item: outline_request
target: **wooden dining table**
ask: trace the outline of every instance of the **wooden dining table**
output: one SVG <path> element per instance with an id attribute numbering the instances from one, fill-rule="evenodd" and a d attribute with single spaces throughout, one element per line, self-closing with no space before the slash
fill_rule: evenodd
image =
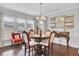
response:
<path id="1" fill-rule="evenodd" d="M 43 53 L 42 49 L 42 45 L 39 43 L 43 40 L 45 40 L 51 38 L 45 34 L 42 34 L 41 36 L 38 34 L 36 34 L 30 37 L 33 39 L 34 39 L 34 41 L 38 43 L 37 46 L 36 51 L 37 55 L 42 55 L 43 54 L 42 51 Z"/>
<path id="2" fill-rule="evenodd" d="M 35 34 L 34 36 L 33 34 L 31 38 L 35 40 L 35 42 L 39 42 L 38 43 L 42 41 L 43 40 L 51 38 L 45 34 L 44 34 L 40 36 L 39 34 Z"/>

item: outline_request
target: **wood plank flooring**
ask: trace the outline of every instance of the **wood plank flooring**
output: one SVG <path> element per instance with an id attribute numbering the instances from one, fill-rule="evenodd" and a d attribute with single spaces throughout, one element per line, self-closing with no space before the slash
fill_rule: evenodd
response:
<path id="1" fill-rule="evenodd" d="M 53 55 L 51 56 L 78 56 L 79 54 L 78 53 L 78 49 L 76 48 L 70 47 L 68 48 L 65 46 L 57 44 L 53 44 L 53 51 L 52 49 Z M 16 45 L 12 46 L 9 46 L 1 48 L 0 49 L 0 56 L 24 56 L 24 46 L 22 45 Z M 35 56 L 35 54 L 34 54 L 30 56 Z"/>

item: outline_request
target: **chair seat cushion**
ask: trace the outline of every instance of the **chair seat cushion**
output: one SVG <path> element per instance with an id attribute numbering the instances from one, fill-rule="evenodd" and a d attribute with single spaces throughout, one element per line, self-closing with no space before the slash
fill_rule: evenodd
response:
<path id="1" fill-rule="evenodd" d="M 22 42 L 22 39 L 17 39 L 19 38 L 15 39 L 14 38 L 14 42 Z"/>
<path id="2" fill-rule="evenodd" d="M 42 45 L 48 46 L 48 43 L 44 42 L 46 43 L 42 42 L 40 42 L 41 46 Z"/>
<path id="3" fill-rule="evenodd" d="M 48 46 L 48 39 L 44 40 L 41 40 L 43 41 L 39 43 L 42 45 Z"/>
<path id="4" fill-rule="evenodd" d="M 39 43 L 31 41 L 30 42 L 30 46 L 37 45 Z"/>

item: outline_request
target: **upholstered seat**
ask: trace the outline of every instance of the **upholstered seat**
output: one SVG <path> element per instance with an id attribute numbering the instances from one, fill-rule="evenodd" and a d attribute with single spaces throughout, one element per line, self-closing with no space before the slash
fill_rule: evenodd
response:
<path id="1" fill-rule="evenodd" d="M 17 42 L 21 42 L 23 40 L 19 39 L 17 39 L 17 38 L 12 41 Z"/>
<path id="2" fill-rule="evenodd" d="M 12 33 L 12 40 L 11 38 L 12 44 L 21 43 L 22 43 L 23 40 L 22 39 L 20 35 L 20 33 Z"/>
<path id="3" fill-rule="evenodd" d="M 43 41 L 39 43 L 42 45 L 48 46 L 48 40 L 50 39 L 44 39 L 46 40 L 41 40 Z"/>

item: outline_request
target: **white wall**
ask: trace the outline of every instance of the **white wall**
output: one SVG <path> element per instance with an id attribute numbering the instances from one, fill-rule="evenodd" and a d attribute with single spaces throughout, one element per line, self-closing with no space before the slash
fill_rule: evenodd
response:
<path id="1" fill-rule="evenodd" d="M 1 23 L 1 14 L 3 13 L 0 13 L 0 47 L 2 47 L 2 40 L 1 37 L 2 39 L 2 34 Z"/>
<path id="2" fill-rule="evenodd" d="M 75 13 L 74 23 L 75 21 L 74 26 L 75 27 L 71 30 L 71 34 L 70 39 L 71 37 L 70 44 L 71 46 L 78 47 L 79 48 L 79 12 L 77 10 L 78 13 L 76 15 Z"/>
<path id="3" fill-rule="evenodd" d="M 70 15 L 74 15 L 74 28 L 70 29 L 70 40 L 69 44 L 70 46 L 79 48 L 79 8 L 78 7 L 76 8 L 71 8 L 59 11 L 50 13 L 47 15 L 52 16 L 57 16 Z M 66 44 L 65 40 L 58 39 L 54 41 L 55 43 L 64 44 L 65 45 Z"/>

